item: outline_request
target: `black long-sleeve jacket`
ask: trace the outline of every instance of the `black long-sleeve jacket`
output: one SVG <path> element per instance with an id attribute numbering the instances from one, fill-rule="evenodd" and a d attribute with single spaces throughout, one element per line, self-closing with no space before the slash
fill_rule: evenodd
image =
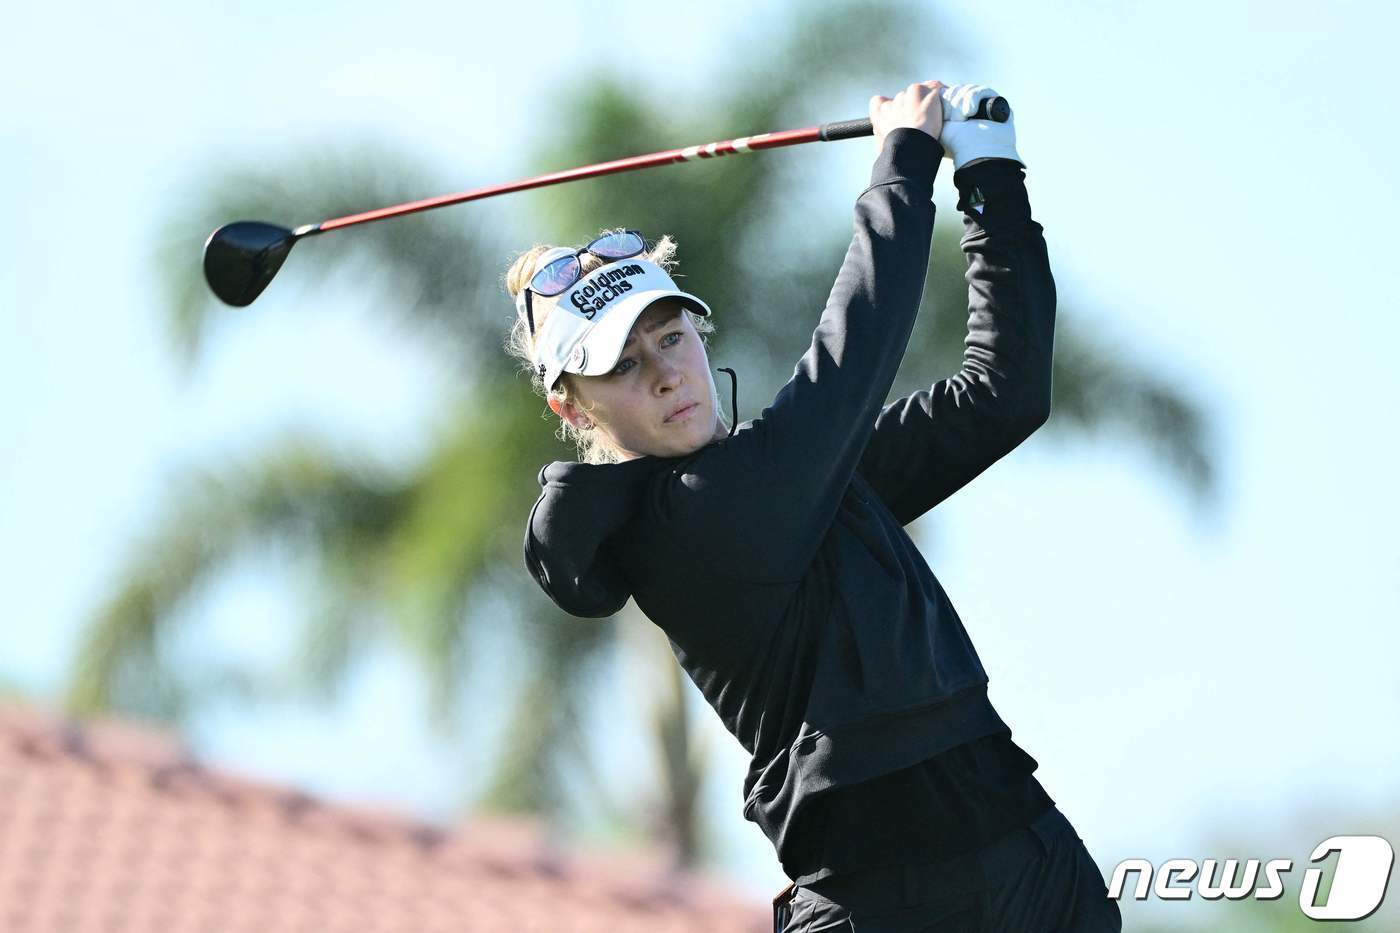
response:
<path id="1" fill-rule="evenodd" d="M 678 661 L 753 759 L 744 786 L 744 814 L 766 833 L 781 857 L 793 817 L 812 794 L 892 772 L 974 739 L 1008 730 L 987 698 L 987 676 L 961 620 L 904 528 L 1027 438 L 1049 416 L 1055 296 L 1041 225 L 1031 219 L 1021 166 L 1006 160 L 985 161 L 958 172 L 969 290 L 968 334 L 962 367 L 956 374 L 882 408 L 906 347 L 921 299 L 933 230 L 932 186 L 943 152 L 936 139 L 917 129 L 891 131 L 855 208 L 854 236 L 808 349 L 788 382 L 760 416 L 685 458 L 643 457 L 617 464 L 552 463 L 540 471 L 542 495 L 531 512 L 525 539 L 526 565 L 547 593 L 572 615 L 601 618 L 619 610 L 629 597 L 667 634 Z"/>

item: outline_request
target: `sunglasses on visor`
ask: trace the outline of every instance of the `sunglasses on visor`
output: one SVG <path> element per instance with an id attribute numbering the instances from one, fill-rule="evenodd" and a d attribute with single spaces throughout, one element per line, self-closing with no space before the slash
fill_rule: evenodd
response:
<path id="1" fill-rule="evenodd" d="M 580 258 L 585 252 L 604 260 L 613 261 L 632 257 L 645 253 L 645 241 L 638 231 L 628 230 L 622 232 L 605 234 L 576 250 L 571 256 L 563 256 L 550 262 L 535 272 L 525 290 L 525 305 L 531 336 L 535 336 L 531 297 L 532 293 L 551 298 L 563 293 L 577 283 L 583 276 Z"/>

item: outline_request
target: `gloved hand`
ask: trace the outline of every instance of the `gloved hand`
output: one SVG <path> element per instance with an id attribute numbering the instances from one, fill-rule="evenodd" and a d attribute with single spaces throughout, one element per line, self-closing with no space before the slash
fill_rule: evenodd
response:
<path id="1" fill-rule="evenodd" d="M 955 171 L 974 161 L 989 158 L 1011 159 L 1025 166 L 1015 148 L 1014 110 L 1005 123 L 988 120 L 972 119 L 982 100 L 998 96 L 994 90 L 983 85 L 963 84 L 945 87 L 941 91 L 943 111 L 943 124 L 939 140 L 945 151 L 945 156 L 953 160 Z"/>

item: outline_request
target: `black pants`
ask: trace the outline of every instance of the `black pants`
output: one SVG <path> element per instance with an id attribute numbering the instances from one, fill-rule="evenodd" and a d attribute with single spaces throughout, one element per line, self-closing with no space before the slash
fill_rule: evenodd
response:
<path id="1" fill-rule="evenodd" d="M 1014 931 L 1018 933 L 1120 933 L 1122 924 L 1117 902 L 1108 898 L 1104 878 L 1070 822 L 1054 807 L 1025 828 L 1017 830 L 985 848 L 938 863 L 877 869 L 833 877 L 796 889 L 788 906 L 790 917 L 774 926 L 783 933 L 971 933 L 975 931 Z"/>

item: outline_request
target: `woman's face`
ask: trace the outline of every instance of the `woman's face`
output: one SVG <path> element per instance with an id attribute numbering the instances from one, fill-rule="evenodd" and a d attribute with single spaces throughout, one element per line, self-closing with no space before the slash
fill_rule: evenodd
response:
<path id="1" fill-rule="evenodd" d="M 568 374 L 577 402 L 560 404 L 551 398 L 551 408 L 578 427 L 588 425 L 610 438 L 626 460 L 645 455 L 668 457 L 686 455 L 727 434 L 714 403 L 714 386 L 705 348 L 681 302 L 664 298 L 652 304 L 634 323 L 621 356 L 611 373 L 593 377 Z"/>

